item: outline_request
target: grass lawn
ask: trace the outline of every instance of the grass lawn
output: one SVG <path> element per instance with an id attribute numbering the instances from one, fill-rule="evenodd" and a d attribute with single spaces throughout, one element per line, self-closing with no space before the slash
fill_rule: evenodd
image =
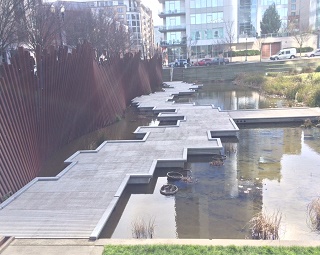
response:
<path id="1" fill-rule="evenodd" d="M 285 247 L 263 246 L 259 247 L 247 246 L 207 246 L 185 245 L 107 245 L 105 247 L 103 255 L 127 255 L 131 254 L 140 255 L 162 255 L 166 254 L 175 255 L 219 255 L 228 255 L 232 254 L 243 255 L 264 255 L 268 254 L 283 255 L 299 255 L 320 254 L 320 247 Z"/>

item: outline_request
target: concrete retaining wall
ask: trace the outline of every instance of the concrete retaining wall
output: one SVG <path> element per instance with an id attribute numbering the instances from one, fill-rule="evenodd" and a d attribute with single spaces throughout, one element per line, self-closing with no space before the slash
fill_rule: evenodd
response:
<path id="1" fill-rule="evenodd" d="M 320 58 L 303 58 L 305 59 L 283 61 L 253 62 L 234 62 L 230 64 L 226 65 L 217 66 L 201 67 L 179 68 L 173 68 L 173 75 L 172 80 L 174 81 L 197 82 L 218 81 L 227 80 L 231 80 L 235 79 L 238 74 L 243 73 L 264 73 L 262 74 L 273 72 L 290 72 L 295 70 L 299 72 L 305 68 L 309 67 L 314 68 L 320 65 Z M 163 68 L 163 81 L 170 81 L 170 68 Z"/>

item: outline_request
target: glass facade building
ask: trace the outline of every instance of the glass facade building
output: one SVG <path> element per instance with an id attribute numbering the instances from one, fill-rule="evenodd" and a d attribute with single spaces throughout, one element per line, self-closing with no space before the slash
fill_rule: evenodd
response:
<path id="1" fill-rule="evenodd" d="M 292 18 L 302 24 L 311 24 L 310 20 L 308 19 L 311 7 L 317 1 L 317 13 L 316 26 L 320 27 L 319 0 L 221 0 L 157 0 L 162 4 L 163 10 L 159 15 L 163 20 L 163 27 L 159 29 L 163 34 L 161 44 L 168 53 L 168 61 L 178 58 L 186 58 L 191 56 L 195 56 L 201 58 L 206 56 L 211 57 L 218 55 L 226 49 L 226 42 L 230 45 L 231 36 L 233 45 L 242 43 L 249 38 L 253 39 L 260 35 L 260 22 L 264 13 L 270 5 L 274 3 L 281 20 L 282 25 L 279 32 L 285 32 L 289 21 Z"/>

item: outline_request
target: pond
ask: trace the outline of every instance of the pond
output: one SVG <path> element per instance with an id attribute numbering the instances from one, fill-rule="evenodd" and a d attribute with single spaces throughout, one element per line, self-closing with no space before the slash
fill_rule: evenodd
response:
<path id="1" fill-rule="evenodd" d="M 319 240 L 319 236 L 310 230 L 307 224 L 307 205 L 319 195 L 320 167 L 320 138 L 319 129 L 301 129 L 298 124 L 289 126 L 275 124 L 270 126 L 241 126 L 238 139 L 226 139 L 222 140 L 227 158 L 222 166 L 213 166 L 209 164 L 211 157 L 205 156 L 189 157 L 183 169 L 191 169 L 193 178 L 198 181 L 193 183 L 175 182 L 179 189 L 175 196 L 166 197 L 160 194 L 160 187 L 167 182 L 166 174 L 170 169 L 157 169 L 156 174 L 149 185 L 131 185 L 126 188 L 117 207 L 106 226 L 101 237 L 114 238 L 132 238 L 132 223 L 140 218 L 146 221 L 154 220 L 155 228 L 155 238 L 203 238 L 207 239 L 222 238 L 244 239 L 250 236 L 247 226 L 248 222 L 254 215 L 262 210 L 272 213 L 278 210 L 282 215 L 282 221 L 280 238 L 286 240 Z M 129 107 L 122 120 L 112 125 L 82 137 L 71 143 L 53 156 L 48 162 L 41 173 L 42 176 L 53 176 L 60 172 L 65 166 L 63 161 L 78 150 L 93 149 L 103 140 L 134 139 L 132 133 L 138 126 L 159 124 L 154 114 L 142 115 L 133 107 Z M 261 96 L 258 92 L 237 87 L 231 84 L 206 84 L 198 92 L 191 96 L 175 98 L 176 102 L 183 103 L 212 104 L 225 110 L 270 108 L 271 107 L 285 107 L 289 104 L 285 100 L 278 98 L 271 99 Z"/>
<path id="2" fill-rule="evenodd" d="M 132 224 L 139 219 L 143 219 L 147 224 L 150 220 L 154 220 L 155 228 L 154 238 L 161 238 L 245 239 L 249 238 L 248 223 L 253 216 L 262 210 L 271 214 L 279 211 L 282 216 L 280 239 L 285 240 L 320 240 L 319 234 L 311 231 L 307 223 L 308 216 L 307 207 L 310 202 L 319 195 L 320 167 L 320 129 L 303 129 L 297 126 L 285 126 L 275 125 L 260 127 L 241 127 L 238 141 L 223 140 L 224 152 L 227 157 L 223 166 L 213 166 L 208 163 L 212 160 L 210 156 L 197 156 L 189 157 L 184 169 L 191 169 L 193 178 L 198 181 L 193 183 L 175 182 L 180 190 L 173 196 L 162 196 L 159 191 L 161 186 L 167 183 L 166 173 L 172 169 L 158 169 L 157 174 L 148 185 L 138 187 L 131 185 L 127 188 L 120 205 L 117 209 L 107 225 L 101 237 L 116 238 L 132 238 Z"/>
<path id="3" fill-rule="evenodd" d="M 122 119 L 115 123 L 102 129 L 98 130 L 73 141 L 50 157 L 42 168 L 40 172 L 39 176 L 55 176 L 65 168 L 64 160 L 77 151 L 80 150 L 94 149 L 105 140 L 124 140 L 135 139 L 133 133 L 138 126 L 158 125 L 159 123 L 156 118 L 156 116 L 151 113 L 144 115 L 140 114 L 138 110 L 134 107 L 128 107 Z M 202 88 L 191 96 L 187 96 L 175 97 L 174 101 L 181 103 L 212 104 L 225 110 L 244 109 L 254 109 L 274 107 L 283 107 L 287 105 L 286 101 L 282 99 L 272 98 L 271 99 L 260 96 L 258 92 L 247 88 L 243 88 L 236 86 L 229 82 L 227 83 L 211 83 L 203 84 Z"/>
<path id="4" fill-rule="evenodd" d="M 174 102 L 181 103 L 194 103 L 197 105 L 205 105 L 212 104 L 216 107 L 219 107 L 223 110 L 255 109 L 272 108 L 280 108 L 287 107 L 292 103 L 282 98 L 270 97 L 266 97 L 262 95 L 257 91 L 253 90 L 249 88 L 245 88 L 234 85 L 231 82 L 225 83 L 204 83 L 202 88 L 198 91 L 192 96 L 177 97 Z"/>

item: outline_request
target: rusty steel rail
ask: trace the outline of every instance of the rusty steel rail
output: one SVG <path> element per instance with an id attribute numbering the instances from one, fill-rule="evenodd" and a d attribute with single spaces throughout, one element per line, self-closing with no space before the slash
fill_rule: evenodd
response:
<path id="1" fill-rule="evenodd" d="M 42 166 L 48 157 L 71 141 L 83 135 L 96 130 L 112 123 L 121 115 L 134 97 L 149 93 L 158 89 L 162 82 L 162 59 L 156 56 L 149 60 L 141 60 L 139 54 L 134 55 L 128 54 L 121 58 L 117 56 L 101 64 L 94 59 L 94 51 L 89 43 L 83 43 L 70 53 L 66 47 L 57 49 L 53 48 L 46 50 L 36 49 L 36 62 L 28 52 L 21 48 L 11 60 L 11 65 L 6 64 L 0 65 L 0 203 L 17 191 L 37 176 Z M 37 74 L 33 73 L 35 63 L 37 68 Z"/>

